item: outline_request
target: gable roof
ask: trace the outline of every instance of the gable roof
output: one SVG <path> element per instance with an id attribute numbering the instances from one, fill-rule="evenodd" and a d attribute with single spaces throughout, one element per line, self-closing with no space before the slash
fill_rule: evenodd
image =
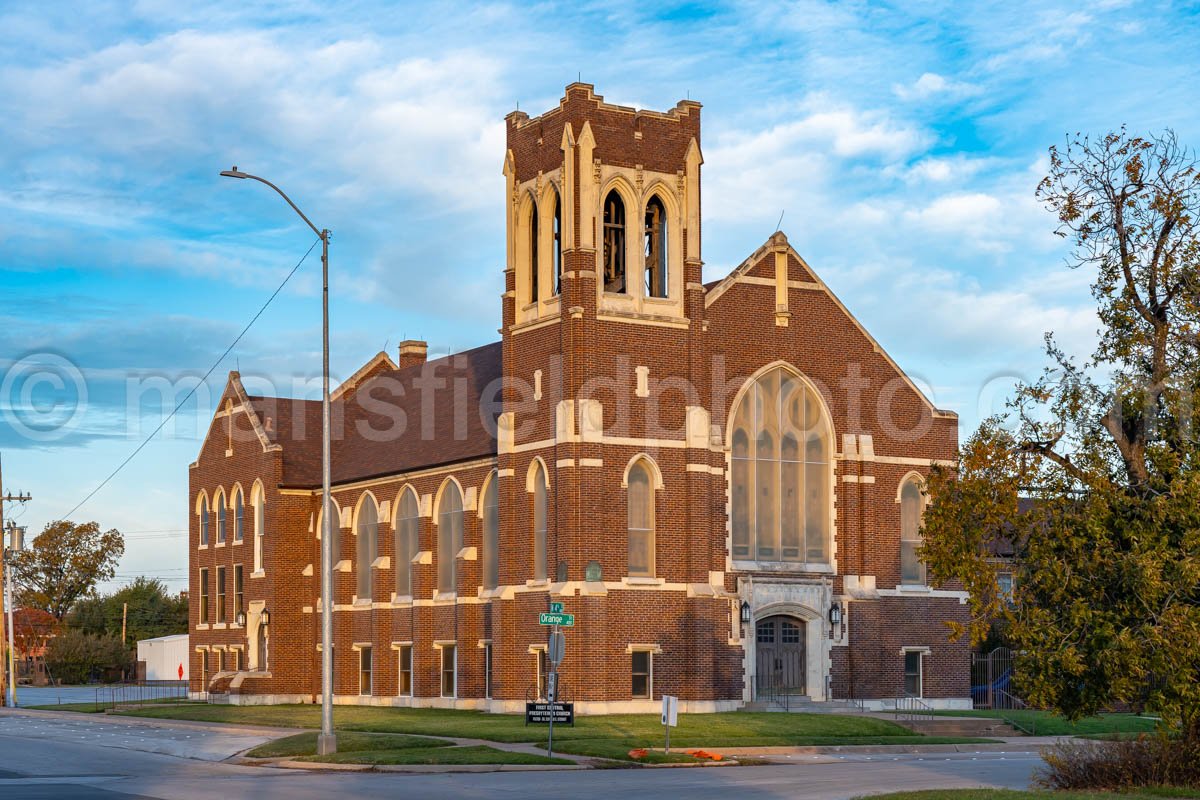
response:
<path id="1" fill-rule="evenodd" d="M 705 285 L 705 309 L 718 300 L 745 276 L 769 254 L 782 248 L 796 259 L 812 278 L 817 288 L 825 294 L 857 328 L 860 332 L 921 400 L 935 417 L 958 419 L 955 412 L 937 408 L 876 339 L 849 310 L 805 260 L 790 244 L 782 231 L 776 231 L 769 239 L 724 278 Z"/>

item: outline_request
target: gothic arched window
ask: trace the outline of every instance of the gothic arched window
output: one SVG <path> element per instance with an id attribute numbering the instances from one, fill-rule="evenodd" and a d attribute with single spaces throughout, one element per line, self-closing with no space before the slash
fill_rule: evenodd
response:
<path id="1" fill-rule="evenodd" d="M 462 547 L 463 535 L 463 506 L 462 495 L 457 483 L 448 480 L 443 490 L 438 509 L 438 554 L 438 592 L 456 592 L 456 557 Z"/>
<path id="2" fill-rule="evenodd" d="M 919 558 L 918 551 L 922 543 L 921 522 L 923 502 L 919 482 L 915 477 L 909 477 L 903 483 L 900 492 L 901 534 L 900 539 L 901 583 L 912 585 L 923 585 L 926 581 L 926 568 L 924 562 Z"/>
<path id="3" fill-rule="evenodd" d="M 817 394 L 794 374 L 778 366 L 762 375 L 747 388 L 733 414 L 731 484 L 733 558 L 743 560 L 828 564 L 831 501 L 830 456 L 831 428 Z"/>
<path id="4" fill-rule="evenodd" d="M 359 600 L 372 598 L 373 588 L 372 565 L 377 556 L 378 546 L 378 510 L 374 497 L 369 493 L 363 498 L 358 514 L 356 529 L 357 538 L 356 547 L 357 594 Z"/>
<path id="5" fill-rule="evenodd" d="M 398 505 L 394 535 L 396 559 L 395 570 L 395 595 L 400 596 L 412 596 L 412 560 L 418 552 L 419 508 L 416 493 L 411 487 L 406 487 L 402 492 Z"/>
<path id="6" fill-rule="evenodd" d="M 646 205 L 644 228 L 644 260 L 646 291 L 647 297 L 664 298 L 668 297 L 668 234 L 666 210 L 662 200 L 655 194 Z"/>
<path id="7" fill-rule="evenodd" d="M 653 576 L 655 571 L 655 523 L 654 518 L 655 504 L 653 476 L 643 458 L 639 458 L 629 469 L 627 477 L 627 511 L 628 557 L 627 568 L 629 576 Z"/>
<path id="8" fill-rule="evenodd" d="M 627 292 L 626 281 L 626 225 L 624 204 L 619 193 L 615 189 L 610 191 L 604 201 L 603 212 L 603 270 L 604 292 L 623 293 Z"/>
<path id="9" fill-rule="evenodd" d="M 493 472 L 484 491 L 481 504 L 483 512 L 482 520 L 483 586 L 486 590 L 498 587 L 499 580 L 499 530 L 497 474 Z"/>

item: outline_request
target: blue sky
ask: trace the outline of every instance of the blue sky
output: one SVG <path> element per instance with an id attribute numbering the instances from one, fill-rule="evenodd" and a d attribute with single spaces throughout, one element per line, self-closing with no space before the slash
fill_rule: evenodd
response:
<path id="1" fill-rule="evenodd" d="M 964 435 L 1002 402 L 1014 380 L 1039 371 L 1042 333 L 1052 329 L 1070 351 L 1088 352 L 1096 325 L 1086 275 L 1063 267 L 1064 247 L 1033 194 L 1050 146 L 1072 131 L 1175 129 L 1184 143 L 1200 145 L 1200 118 L 1193 79 L 1200 73 L 1200 5 L 1193 3 L 679 3 L 392 4 L 366 2 L 8 3 L 0 5 L 0 261 L 0 443 L 8 488 L 35 494 L 26 509 L 6 509 L 35 533 L 83 499 L 163 418 L 154 386 L 182 395 L 210 366 L 313 242 L 311 232 L 266 188 L 216 177 L 233 163 L 280 183 L 319 225 L 333 229 L 333 372 L 342 377 L 403 338 L 426 338 L 434 355 L 495 340 L 503 269 L 503 116 L 517 105 L 534 115 L 556 105 L 564 86 L 579 76 L 612 102 L 664 110 L 688 95 L 704 104 L 704 254 L 707 281 L 725 274 L 771 235 L 779 218 L 792 243 L 937 404 L 960 412 Z M 156 575 L 178 589 L 184 582 L 187 471 L 227 371 L 239 367 L 251 386 L 313 396 L 319 369 L 319 262 L 314 255 L 176 421 L 73 517 L 121 529 L 129 541 L 116 583 L 138 574 Z"/>

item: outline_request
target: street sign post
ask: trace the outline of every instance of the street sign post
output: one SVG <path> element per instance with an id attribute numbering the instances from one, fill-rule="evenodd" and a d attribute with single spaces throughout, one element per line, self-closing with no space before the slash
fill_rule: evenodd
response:
<path id="1" fill-rule="evenodd" d="M 549 626 L 573 627 L 575 623 L 575 618 L 573 614 L 558 612 L 541 612 L 539 615 L 539 624 Z"/>
<path id="2" fill-rule="evenodd" d="M 670 728 L 677 726 L 678 710 L 678 702 L 676 696 L 663 695 L 662 700 L 662 723 L 665 729 L 665 752 L 669 754 L 670 742 Z"/>
<path id="3" fill-rule="evenodd" d="M 548 659 L 556 667 L 562 662 L 565 651 L 565 638 L 563 633 L 556 630 L 550 634 L 548 649 Z"/>

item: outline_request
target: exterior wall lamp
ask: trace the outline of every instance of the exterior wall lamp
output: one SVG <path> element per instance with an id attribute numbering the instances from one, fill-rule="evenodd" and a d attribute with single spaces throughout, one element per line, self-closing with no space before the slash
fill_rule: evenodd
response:
<path id="1" fill-rule="evenodd" d="M 239 627 L 245 627 L 246 623 L 246 615 L 244 611 L 239 611 L 236 616 L 236 622 Z"/>
<path id="2" fill-rule="evenodd" d="M 836 626 L 841 623 L 843 614 L 841 604 L 840 602 L 835 600 L 829 610 L 829 620 L 832 626 Z"/>
<path id="3" fill-rule="evenodd" d="M 263 626 L 269 626 L 269 622 L 270 618 L 269 612 L 264 608 L 260 615 L 260 619 Z"/>
<path id="4" fill-rule="evenodd" d="M 751 608 L 748 601 L 742 601 L 740 608 L 740 612 L 741 622 L 744 624 L 749 624 L 752 620 Z"/>

